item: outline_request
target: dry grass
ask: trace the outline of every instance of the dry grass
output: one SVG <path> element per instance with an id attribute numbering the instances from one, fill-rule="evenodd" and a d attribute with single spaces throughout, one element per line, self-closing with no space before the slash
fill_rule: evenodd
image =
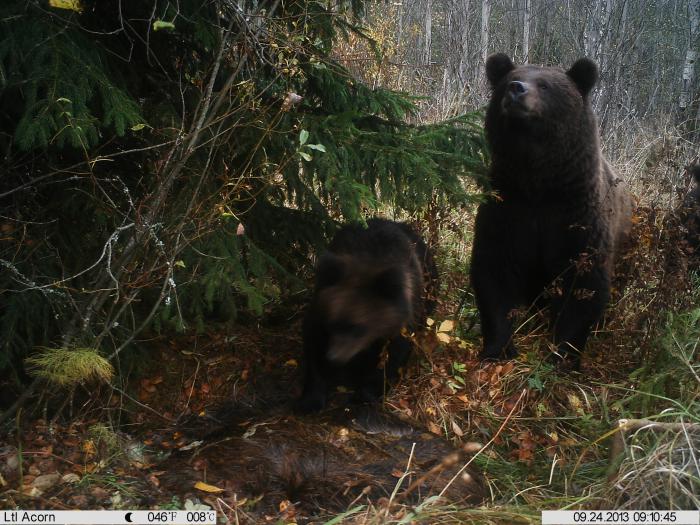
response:
<path id="1" fill-rule="evenodd" d="M 102 356 L 93 348 L 41 348 L 38 354 L 27 358 L 25 362 L 30 372 L 60 386 L 70 386 L 95 379 L 106 382 L 110 381 L 114 374 L 114 369 L 107 359 Z"/>
<path id="2" fill-rule="evenodd" d="M 700 426 L 687 426 L 677 431 L 665 431 L 656 427 L 648 426 L 636 431 L 625 443 L 624 458 L 620 465 L 617 478 L 608 488 L 607 497 L 615 509 L 665 509 L 684 510 L 700 508 Z"/>

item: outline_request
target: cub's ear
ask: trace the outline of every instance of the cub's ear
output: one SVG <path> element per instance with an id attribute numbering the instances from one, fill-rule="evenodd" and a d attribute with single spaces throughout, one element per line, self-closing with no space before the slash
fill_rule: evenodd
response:
<path id="1" fill-rule="evenodd" d="M 378 296 L 384 299 L 390 300 L 395 300 L 400 298 L 404 292 L 404 286 L 405 286 L 403 274 L 398 268 L 390 268 L 377 274 L 372 281 L 372 291 Z"/>
<path id="2" fill-rule="evenodd" d="M 581 58 L 575 62 L 566 74 L 571 78 L 578 88 L 583 97 L 586 97 L 598 80 L 598 69 L 595 63 L 591 60 L 587 58 Z"/>
<path id="3" fill-rule="evenodd" d="M 344 272 L 344 263 L 340 258 L 330 253 L 325 253 L 320 259 L 316 268 L 316 284 L 317 288 L 323 288 L 336 284 L 342 279 Z"/>
<path id="4" fill-rule="evenodd" d="M 506 54 L 498 53 L 489 56 L 486 62 L 486 75 L 489 82 L 492 87 L 495 87 L 509 72 L 515 68 L 514 64 Z"/>

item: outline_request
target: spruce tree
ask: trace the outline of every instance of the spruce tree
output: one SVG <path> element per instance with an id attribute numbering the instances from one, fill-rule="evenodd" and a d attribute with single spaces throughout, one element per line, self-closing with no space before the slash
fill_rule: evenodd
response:
<path id="1" fill-rule="evenodd" d="M 280 289 L 301 288 L 312 266 L 311 254 L 322 247 L 339 222 L 361 220 L 380 204 L 412 214 L 433 202 L 450 207 L 469 201 L 468 179 L 483 173 L 485 150 L 479 114 L 469 114 L 444 123 L 421 126 L 407 123 L 416 106 L 410 95 L 364 86 L 332 57 L 333 42 L 357 28 L 358 2 L 321 3 L 304 0 L 257 2 L 198 1 L 121 3 L 82 1 L 78 10 L 49 7 L 38 0 L 10 0 L 0 7 L 0 142 L 4 156 L 0 192 L 3 206 L 0 290 L 0 370 L 22 377 L 22 359 L 39 347 L 93 349 L 110 358 L 128 346 L 143 328 L 203 329 L 212 315 L 232 320 L 242 309 L 259 315 L 268 302 L 280 299 Z"/>

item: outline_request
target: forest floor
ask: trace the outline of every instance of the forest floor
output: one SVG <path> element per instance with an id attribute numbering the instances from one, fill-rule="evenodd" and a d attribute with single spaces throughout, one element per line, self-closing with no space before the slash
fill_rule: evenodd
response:
<path id="1" fill-rule="evenodd" d="M 21 441 L 3 448 L 2 463 L 8 488 L 0 496 L 6 506 L 24 508 L 183 508 L 186 502 L 207 504 L 225 514 L 238 514 L 238 522 L 305 522 L 308 516 L 331 516 L 348 509 L 369 505 L 394 511 L 445 491 L 446 502 L 476 504 L 491 498 L 503 489 L 482 475 L 478 467 L 493 454 L 483 445 L 490 441 L 508 453 L 504 460 L 523 472 L 542 454 L 555 464 L 575 460 L 581 439 L 557 428 L 561 423 L 584 415 L 591 395 L 599 396 L 589 383 L 613 384 L 625 379 L 619 355 L 592 354 L 584 371 L 588 385 L 580 386 L 574 380 L 557 378 L 554 371 L 531 354 L 519 361 L 484 365 L 476 361 L 476 347 L 448 334 L 449 323 L 421 338 L 421 354 L 381 407 L 346 407 L 343 391 L 337 394 L 333 408 L 313 416 L 294 416 L 292 404 L 299 392 L 300 342 L 295 330 L 266 327 L 237 330 L 235 338 L 219 333 L 153 341 L 153 358 L 129 389 L 130 396 L 113 395 L 109 408 L 96 409 L 88 397 L 76 392 L 70 425 L 38 418 L 22 423 Z M 113 432 L 105 424 L 110 412 L 123 432 Z M 11 468 L 21 447 L 21 468 Z M 475 463 L 475 452 L 485 456 Z"/>
<path id="2" fill-rule="evenodd" d="M 346 406 L 347 392 L 338 392 L 330 408 L 319 415 L 297 416 L 291 407 L 299 392 L 301 349 L 299 316 L 275 323 L 212 327 L 206 334 L 155 338 L 141 345 L 150 348 L 147 360 L 123 358 L 123 387 L 87 387 L 61 397 L 66 401 L 56 413 L 54 396 L 34 405 L 54 408 L 54 420 L 39 412 L 22 414 L 0 450 L 0 503 L 3 508 L 98 509 L 195 509 L 206 504 L 232 523 L 539 523 L 539 510 L 569 508 L 617 508 L 648 504 L 643 487 L 654 490 L 656 477 L 640 477 L 636 464 L 610 454 L 610 443 L 621 443 L 625 451 L 633 440 L 650 438 L 642 432 L 622 440 L 618 420 L 675 410 L 675 416 L 684 411 L 671 391 L 686 380 L 677 373 L 687 365 L 658 350 L 666 326 L 659 309 L 689 293 L 685 283 L 672 286 L 668 280 L 650 304 L 648 288 L 660 286 L 648 269 L 660 266 L 649 254 L 660 252 L 652 213 L 646 213 L 637 220 L 636 246 L 629 257 L 625 292 L 618 292 L 607 322 L 591 340 L 580 372 L 560 373 L 547 362 L 547 328 L 542 314 L 525 315 L 516 342 L 522 354 L 514 361 L 486 364 L 476 360 L 480 338 L 467 319 L 452 321 L 445 304 L 425 332 L 416 338 L 416 353 L 404 376 L 379 407 Z M 679 509 L 698 500 L 698 476 L 689 480 L 673 477 L 680 485 Z M 700 431 L 686 438 L 691 451 L 700 441 Z M 643 372 L 653 350 L 654 374 Z M 639 395 L 654 388 L 661 393 L 651 398 Z M 691 399 L 697 399 L 699 385 L 691 383 Z"/>

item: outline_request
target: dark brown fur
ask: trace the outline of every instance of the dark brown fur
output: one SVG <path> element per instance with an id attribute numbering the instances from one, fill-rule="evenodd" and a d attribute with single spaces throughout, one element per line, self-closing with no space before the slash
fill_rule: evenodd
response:
<path id="1" fill-rule="evenodd" d="M 370 219 L 366 229 L 359 225 L 346 225 L 338 232 L 317 267 L 314 294 L 305 317 L 303 328 L 305 378 L 299 409 L 304 412 L 312 412 L 325 407 L 328 390 L 339 383 L 354 388 L 358 400 L 367 401 L 380 397 L 385 389 L 385 379 L 395 379 L 408 358 L 413 343 L 402 331 L 414 331 L 424 326 L 426 315 L 433 309 L 432 290 L 437 276 L 432 257 L 423 240 L 405 224 L 381 219 Z M 386 367 L 380 368 L 380 357 L 385 349 L 387 356 Z"/>
<path id="2" fill-rule="evenodd" d="M 693 270 L 700 268 L 700 163 L 696 163 L 687 168 L 692 177 L 693 181 L 693 187 L 684 199 L 681 214 L 681 220 L 687 231 L 685 238 L 685 250 L 687 254 L 689 268 Z"/>
<path id="3" fill-rule="evenodd" d="M 512 342 L 512 311 L 542 298 L 547 288 L 555 342 L 560 356 L 571 356 L 576 367 L 592 327 L 600 318 L 609 299 L 613 261 L 630 229 L 631 197 L 601 153 L 596 119 L 589 105 L 589 94 L 597 79 L 597 67 L 590 60 L 580 59 L 566 72 L 558 68 L 514 65 L 506 55 L 498 54 L 489 58 L 486 69 L 493 91 L 486 118 L 487 138 L 492 151 L 491 184 L 499 196 L 481 205 L 477 214 L 472 261 L 472 280 L 481 317 L 484 340 L 482 358 L 493 359 L 517 354 Z"/>

